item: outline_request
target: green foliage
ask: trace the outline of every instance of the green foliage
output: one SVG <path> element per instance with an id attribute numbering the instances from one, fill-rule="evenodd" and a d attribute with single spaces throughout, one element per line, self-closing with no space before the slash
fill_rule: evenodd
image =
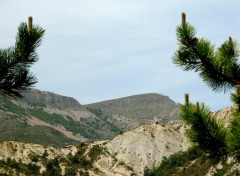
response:
<path id="1" fill-rule="evenodd" d="M 29 156 L 29 157 L 32 162 L 36 162 L 39 161 L 39 156 L 37 154 L 33 153 L 32 152 Z"/>
<path id="2" fill-rule="evenodd" d="M 240 160 L 240 116 L 239 112 L 237 112 L 235 113 L 236 117 L 235 118 L 231 120 L 229 128 L 230 130 L 229 129 L 228 140 L 228 147 L 230 152 L 235 155 L 238 160 Z"/>
<path id="3" fill-rule="evenodd" d="M 232 92 L 230 99 L 231 97 L 231 101 L 238 105 L 240 105 L 240 98 L 237 94 L 233 93 Z"/>
<path id="4" fill-rule="evenodd" d="M 183 152 L 181 151 L 169 156 L 164 158 L 160 165 L 145 173 L 144 176 L 167 176 L 171 175 L 184 176 L 189 176 L 187 175 L 195 176 L 206 175 L 211 167 L 219 162 L 220 161 L 215 158 L 209 157 L 198 147 L 193 147 L 186 150 L 188 151 Z M 222 176 L 226 174 L 233 165 L 234 164 L 228 164 L 227 162 L 223 162 L 222 165 L 224 166 L 220 169 L 216 169 L 214 176 Z"/>
<path id="5" fill-rule="evenodd" d="M 63 126 L 68 130 L 71 131 L 76 134 L 78 133 L 82 133 L 86 134 L 83 136 L 87 135 L 83 128 L 79 123 L 80 122 L 75 121 L 71 118 L 69 117 L 65 118 L 62 116 L 55 113 L 51 114 L 46 112 L 41 109 L 35 108 L 31 109 L 29 109 L 31 115 L 32 115 L 40 119 L 53 125 L 59 124 Z M 89 137 L 89 136 L 90 135 L 86 136 Z"/>
<path id="6" fill-rule="evenodd" d="M 240 85 L 237 85 L 236 88 L 236 93 L 232 93 L 230 97 L 233 103 L 236 103 L 234 104 L 238 105 L 238 112 L 240 112 Z"/>
<path id="7" fill-rule="evenodd" d="M 181 67 L 184 71 L 195 70 L 193 71 L 198 72 L 203 81 L 215 91 L 227 90 L 233 88 L 235 85 L 240 84 L 240 66 L 238 62 L 238 57 L 240 52 L 238 47 L 238 43 L 230 38 L 225 42 L 216 50 L 215 50 L 213 45 L 207 40 L 202 38 L 200 39 L 196 37 L 196 31 L 194 27 L 188 23 L 186 23 L 177 27 L 177 39 L 179 43 L 179 47 L 174 56 L 173 57 L 173 63 Z"/>
<path id="8" fill-rule="evenodd" d="M 0 167 L 5 169 L 4 170 L 8 173 L 9 173 L 14 169 L 15 169 L 17 173 L 21 173 L 25 175 L 38 175 L 40 174 L 39 170 L 40 172 L 40 167 L 34 164 L 24 164 L 21 162 L 16 162 L 16 160 L 15 159 L 7 158 L 7 160 L 6 161 L 2 160 L 0 160 Z"/>
<path id="9" fill-rule="evenodd" d="M 120 129 L 115 125 L 107 120 L 103 117 L 89 118 L 81 118 L 79 122 L 74 120 L 69 116 L 65 116 L 54 113 L 51 113 L 44 111 L 44 106 L 41 106 L 29 104 L 29 106 L 25 107 L 21 106 L 21 102 L 13 101 L 11 97 L 4 96 L 0 95 L 0 109 L 4 112 L 0 112 L 0 133 L 2 134 L 0 137 L 0 141 L 13 140 L 40 144 L 47 145 L 62 146 L 76 143 L 78 142 L 68 138 L 56 130 L 49 127 L 39 126 L 29 126 L 27 122 L 26 117 L 30 117 L 32 116 L 44 121 L 53 125 L 57 125 L 58 124 L 62 126 L 67 130 L 73 132 L 73 134 L 79 134 L 84 137 L 93 140 L 100 139 L 102 140 L 111 138 L 119 133 Z M 12 112 L 10 113 L 4 113 L 6 112 Z"/>
<path id="10" fill-rule="evenodd" d="M 102 116 L 103 114 L 101 109 L 99 108 L 95 109 L 93 108 L 87 107 L 87 111 L 88 110 L 97 116 Z"/>
<path id="11" fill-rule="evenodd" d="M 226 129 L 224 127 L 222 123 L 216 121 L 216 119 L 211 116 L 209 108 L 205 107 L 203 103 L 201 107 L 199 110 L 194 105 L 190 104 L 189 106 L 182 106 L 181 109 L 182 110 L 180 115 L 181 117 L 186 123 L 191 125 L 191 129 L 189 130 L 187 134 L 189 138 L 192 142 L 196 142 L 202 150 L 204 150 L 214 157 L 223 157 L 227 155 L 226 133 Z"/>
<path id="12" fill-rule="evenodd" d="M 87 170 L 91 168 L 92 168 L 92 162 L 88 159 L 87 158 L 84 154 L 87 149 L 87 144 L 83 143 L 82 143 L 76 148 L 78 149 L 76 154 L 75 155 L 69 154 L 67 158 L 67 161 L 65 161 L 67 166 L 66 169 L 66 175 L 76 175 L 77 170 L 78 172 L 78 168 L 84 169 L 80 171 L 81 173 L 82 171 L 85 175 L 87 173 L 83 171 L 83 170 Z"/>
<path id="13" fill-rule="evenodd" d="M 90 157 L 91 161 L 92 162 L 98 159 L 98 158 L 103 152 L 104 148 L 99 145 L 94 145 L 89 152 L 88 155 Z"/>
<path id="14" fill-rule="evenodd" d="M 76 168 L 71 167 L 67 167 L 65 170 L 65 176 L 76 176 L 78 169 Z"/>
<path id="15" fill-rule="evenodd" d="M 68 138 L 64 135 L 58 131 L 49 127 L 43 126 L 26 126 L 28 125 L 22 126 L 17 126 L 20 124 L 15 124 L 15 129 L 11 124 L 9 125 L 12 129 L 5 132 L 1 133 L 2 134 L 0 137 L 0 142 L 5 141 L 10 141 L 10 140 L 39 144 L 48 146 L 52 146 L 59 147 L 64 146 L 72 144 L 77 144 L 80 142 L 72 140 Z M 4 123 L 5 125 L 15 121 L 12 120 L 8 120 L 10 121 L 8 123 Z M 1 122 L 0 124 L 0 128 L 2 126 Z M 1 132 L 1 128 L 0 131 Z"/>
<path id="16" fill-rule="evenodd" d="M 45 149 L 43 154 L 42 157 L 42 158 L 46 159 L 48 156 L 49 155 L 46 149 Z"/>
<path id="17" fill-rule="evenodd" d="M 0 109 L 2 109 L 2 110 L 10 112 L 23 116 L 27 114 L 26 111 L 26 109 L 22 108 L 22 107 L 12 102 L 10 99 L 5 96 L 0 95 Z"/>
<path id="18" fill-rule="evenodd" d="M 92 166 L 91 162 L 88 160 L 87 160 L 85 156 L 77 153 L 77 154 L 74 155 L 74 156 L 70 154 L 68 157 L 69 161 L 74 165 L 77 165 L 82 167 L 86 169 L 89 168 L 93 167 Z"/>
<path id="19" fill-rule="evenodd" d="M 189 151 L 183 152 L 181 151 L 169 156 L 170 157 L 164 157 L 163 160 L 159 166 L 154 168 L 143 175 L 148 176 L 163 176 L 174 175 L 174 173 L 179 172 L 179 168 L 181 167 L 185 167 L 191 163 L 191 161 L 192 161 L 202 156 L 203 156 L 203 151 L 197 147 L 193 147 L 188 150 Z"/>
<path id="20" fill-rule="evenodd" d="M 85 137 L 89 139 L 97 139 L 101 138 L 101 134 L 100 136 L 99 132 L 104 124 L 102 120 L 99 123 L 93 119 L 86 119 L 85 123 L 84 123 L 86 126 L 77 121 L 74 121 L 71 117 L 67 116 L 68 117 L 62 117 L 64 116 L 55 113 L 49 114 L 51 113 L 46 112 L 41 108 L 33 108 L 28 110 L 31 115 L 36 117 L 53 125 L 59 124 L 63 126 L 69 131 L 73 132 L 74 134 L 78 134 L 78 133 Z M 107 123 L 108 124 L 111 131 L 117 131 L 118 133 L 118 130 L 115 130 L 115 128 L 111 126 Z"/>
<path id="21" fill-rule="evenodd" d="M 16 38 L 16 42 L 14 47 L 10 47 L 6 49 L 0 49 L 0 89 L 1 93 L 19 95 L 18 90 L 22 90 L 27 88 L 36 83 L 37 81 L 36 77 L 29 72 L 29 67 L 38 60 L 38 56 L 36 50 L 40 45 L 43 37 L 44 31 L 41 27 L 35 25 L 30 28 L 29 29 L 26 23 L 21 23 L 18 28 L 18 32 Z"/>
<path id="22" fill-rule="evenodd" d="M 54 158 L 53 160 L 49 160 L 46 165 L 46 169 L 45 173 L 42 174 L 45 176 L 57 176 L 61 175 L 61 169 L 59 165 L 59 161 L 58 158 Z"/>
<path id="23" fill-rule="evenodd" d="M 229 176 L 234 174 L 230 174 L 230 175 L 226 173 L 230 173 L 229 172 L 233 166 L 235 164 L 231 163 L 230 164 L 226 162 L 225 162 L 221 164 L 223 164 L 223 167 L 221 169 L 217 169 L 215 174 L 213 175 L 216 176 L 227 176 L 228 175 Z"/>
<path id="24" fill-rule="evenodd" d="M 111 131 L 115 132 L 117 134 L 121 131 L 117 126 L 107 120 L 108 117 L 103 115 L 103 113 L 101 109 L 99 108 L 95 108 L 97 109 L 93 108 L 87 107 L 88 110 L 94 114 L 99 118 L 109 127 Z"/>
<path id="25" fill-rule="evenodd" d="M 206 153 L 196 157 L 194 163 L 188 162 L 194 160 L 185 152 L 176 153 L 165 159 L 161 162 L 160 166 L 147 173 L 147 175 L 179 175 L 205 175 L 212 165 L 216 163 L 230 155 L 233 155 L 240 160 L 240 93 L 240 86 L 237 86 L 237 93 L 231 95 L 232 101 L 238 105 L 238 111 L 234 113 L 235 117 L 231 122 L 228 129 L 224 128 L 223 123 L 219 122 L 213 117 L 211 115 L 209 108 L 204 106 L 204 104 L 195 106 L 188 101 L 188 94 L 185 95 L 185 106 L 181 106 L 181 117 L 185 122 L 191 126 L 187 133 L 188 138 L 197 145 L 200 150 Z M 216 50 L 212 44 L 207 40 L 202 38 L 200 39 L 196 37 L 196 31 L 194 27 L 188 23 L 186 23 L 186 17 L 184 12 L 182 15 L 182 25 L 177 27 L 177 39 L 180 45 L 173 58 L 173 62 L 187 72 L 191 70 L 198 72 L 203 81 L 215 91 L 226 91 L 240 84 L 240 67 L 238 59 L 240 52 L 237 41 L 232 41 L 231 37 Z M 223 169 L 217 169 L 216 176 L 224 175 L 231 166 L 232 165 L 225 162 Z"/>

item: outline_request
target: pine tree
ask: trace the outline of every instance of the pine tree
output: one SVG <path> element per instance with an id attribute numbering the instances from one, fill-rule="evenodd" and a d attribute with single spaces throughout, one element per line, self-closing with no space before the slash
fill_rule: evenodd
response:
<path id="1" fill-rule="evenodd" d="M 0 49 L 0 93 L 4 94 L 15 95 L 20 95 L 19 91 L 30 87 L 36 83 L 37 81 L 36 77 L 29 71 L 30 66 L 38 60 L 38 55 L 36 51 L 40 45 L 45 31 L 41 27 L 32 24 L 32 17 L 29 17 L 28 25 L 25 23 L 21 23 L 18 28 L 18 32 L 16 38 L 15 46 L 10 47 L 6 49 Z"/>
<path id="2" fill-rule="evenodd" d="M 173 62 L 182 68 L 186 71 L 193 70 L 199 73 L 204 82 L 215 91 L 226 91 L 240 84 L 240 65 L 238 65 L 237 58 L 239 54 L 239 51 L 237 47 L 237 42 L 233 41 L 231 36 L 228 41 L 223 43 L 216 51 L 214 47 L 208 40 L 202 38 L 200 39 L 196 37 L 196 31 L 193 26 L 186 22 L 186 17 L 185 13 L 182 13 L 182 24 L 177 27 L 177 39 L 179 43 L 179 47 L 173 58 Z M 185 93 L 185 105 L 182 106 L 180 116 L 186 123 L 191 125 L 191 127 L 187 134 L 190 140 L 198 145 L 203 150 L 213 156 L 221 158 L 228 154 L 228 147 L 226 139 L 226 130 L 221 122 L 219 122 L 212 116 L 209 108 L 204 106 L 204 104 L 200 107 L 199 102 L 195 105 L 189 103 L 189 95 Z"/>
<path id="3" fill-rule="evenodd" d="M 182 15 L 182 24 L 177 27 L 177 37 L 179 48 L 175 53 L 173 57 L 173 63 L 176 64 L 186 71 L 192 70 L 198 72 L 203 81 L 215 91 L 223 91 L 225 92 L 239 84 L 240 84 L 240 66 L 238 62 L 238 58 L 240 51 L 238 47 L 238 43 L 230 37 L 228 41 L 224 42 L 219 48 L 215 49 L 213 45 L 207 40 L 203 38 L 196 38 L 196 31 L 193 26 L 186 22 L 186 16 L 184 12 Z"/>

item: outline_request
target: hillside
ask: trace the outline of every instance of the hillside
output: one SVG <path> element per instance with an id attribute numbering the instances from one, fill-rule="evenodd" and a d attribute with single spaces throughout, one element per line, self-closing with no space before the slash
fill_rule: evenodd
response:
<path id="1" fill-rule="evenodd" d="M 81 105 L 78 101 L 73 98 L 59 95 L 49 92 L 41 91 L 34 89 L 22 92 L 23 98 L 16 98 L 0 95 L 0 141 L 12 140 L 46 145 L 59 146 L 64 146 L 90 140 L 101 140 L 110 139 L 123 132 L 145 123 L 149 123 L 153 121 L 159 121 L 158 116 L 163 116 L 165 120 L 163 121 L 170 121 L 177 118 L 178 108 L 179 106 L 167 97 L 154 94 L 139 95 L 112 101 L 105 101 L 104 107 L 100 106 L 103 110 L 104 114 L 99 107 L 95 109 L 95 104 L 86 106 Z M 130 103 L 135 106 L 130 107 Z M 168 114 L 170 118 L 166 118 Z M 137 108 L 138 104 L 140 108 Z"/>
<path id="2" fill-rule="evenodd" d="M 240 164 L 234 158 L 230 157 L 219 161 L 196 148 L 192 148 L 192 143 L 189 142 L 185 134 L 189 126 L 180 121 L 176 121 L 168 124 L 159 124 L 155 123 L 144 125 L 119 135 L 112 139 L 103 141 L 79 143 L 78 145 L 63 147 L 55 147 L 11 141 L 0 143 L 0 174 L 25 175 L 80 175 L 103 176 L 132 176 L 155 175 L 150 173 L 154 165 L 155 170 L 159 170 L 157 166 L 161 163 L 165 163 L 160 169 L 163 176 L 175 175 L 182 176 L 190 175 L 195 176 L 201 175 L 208 176 L 230 176 L 239 174 Z M 212 114 L 218 119 L 223 120 L 227 123 L 232 118 L 231 113 L 235 107 L 231 107 L 218 111 Z"/>
<path id="3" fill-rule="evenodd" d="M 58 146 L 63 146 L 73 144 L 75 144 L 89 140 L 97 140 L 110 138 L 119 134 L 119 130 L 112 123 L 107 123 L 90 112 L 73 98 L 57 95 L 53 93 L 34 90 L 23 93 L 23 98 L 18 98 L 18 99 L 6 96 L 0 96 L 0 133 L 1 131 L 0 141 L 14 140 L 18 141 L 35 143 L 40 144 Z"/>
<path id="4" fill-rule="evenodd" d="M 154 122 L 167 123 L 170 121 L 179 119 L 179 114 L 180 108 L 179 110 L 180 105 L 171 100 L 169 97 L 159 94 L 152 93 L 148 94 L 144 94 L 126 97 L 113 100 L 105 101 L 93 104 L 85 105 L 89 110 L 96 114 L 102 115 L 109 121 L 116 124 L 117 126 L 121 127 L 124 131 L 139 126 L 143 124 Z"/>
<path id="5" fill-rule="evenodd" d="M 150 168 L 161 161 L 164 156 L 168 156 L 178 151 L 186 150 L 188 148 L 189 144 L 184 136 L 184 133 L 187 127 L 181 122 L 173 124 L 165 125 L 164 126 L 157 124 L 145 125 L 118 136 L 111 140 L 88 143 L 82 143 L 81 145 L 71 146 L 60 148 L 46 147 L 41 145 L 31 144 L 26 144 L 18 142 L 6 142 L 0 143 L 0 164 L 1 166 L 0 173 L 17 173 L 37 175 L 46 173 L 54 175 L 55 174 L 60 175 L 60 173 L 65 174 L 76 175 L 77 173 L 81 175 L 106 176 L 131 175 L 142 176 L 146 167 Z M 24 165 L 26 169 L 22 169 Z M 49 167 L 50 164 L 53 167 Z"/>

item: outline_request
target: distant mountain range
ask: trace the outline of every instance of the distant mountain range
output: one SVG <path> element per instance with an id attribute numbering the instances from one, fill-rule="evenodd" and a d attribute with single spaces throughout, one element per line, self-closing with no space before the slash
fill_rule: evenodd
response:
<path id="1" fill-rule="evenodd" d="M 179 119 L 179 109 L 180 105 L 176 103 L 167 97 L 159 94 L 146 94 L 138 95 L 112 100 L 86 105 L 81 105 L 78 101 L 73 98 L 59 95 L 49 92 L 41 91 L 34 89 L 22 92 L 23 98 L 14 98 L 0 95 L 0 142 L 10 140 L 56 146 L 63 146 L 91 140 L 101 140 L 113 138 L 120 133 L 144 124 L 153 122 L 166 123 L 170 121 Z"/>

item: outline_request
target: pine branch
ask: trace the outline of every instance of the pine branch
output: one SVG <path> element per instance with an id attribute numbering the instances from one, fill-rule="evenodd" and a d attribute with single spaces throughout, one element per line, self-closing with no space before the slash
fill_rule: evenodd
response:
<path id="1" fill-rule="evenodd" d="M 196 36 L 195 38 L 196 32 L 195 28 L 185 21 L 187 19 L 184 19 L 181 26 L 177 26 L 177 37 L 179 48 L 175 53 L 173 57 L 173 63 L 181 67 L 184 71 L 195 70 L 193 71 L 198 72 L 203 81 L 215 91 L 226 91 L 229 89 L 233 88 L 236 84 L 240 84 L 240 67 L 237 61 L 240 52 L 238 48 L 238 44 L 230 38 L 228 42 L 226 42 L 219 48 L 215 52 L 214 46 L 208 41 L 204 39 L 198 39 Z"/>
<path id="2" fill-rule="evenodd" d="M 43 38 L 44 30 L 38 26 L 33 25 L 30 23 L 29 29 L 26 23 L 21 23 L 18 29 L 15 46 L 14 47 L 10 47 L 4 50 L 0 50 L 0 88 L 1 92 L 13 94 L 18 94 L 17 91 L 20 90 L 25 89 L 31 86 L 37 82 L 36 77 L 29 72 L 29 68 L 32 64 L 38 60 L 38 55 L 36 51 L 39 46 L 40 46 L 42 38 Z"/>
<path id="3" fill-rule="evenodd" d="M 192 105 L 192 104 L 187 105 L 189 106 L 182 106 L 181 110 L 182 110 L 180 115 L 181 117 L 186 123 L 191 125 L 191 129 L 188 131 L 187 135 L 192 142 L 196 142 L 199 146 L 202 149 L 208 151 L 211 155 L 219 157 L 224 157 L 227 153 L 227 146 L 225 138 L 226 138 L 226 132 L 222 124 L 218 122 L 212 117 L 211 116 L 210 110 L 207 108 L 202 104 L 201 107 Z"/>

